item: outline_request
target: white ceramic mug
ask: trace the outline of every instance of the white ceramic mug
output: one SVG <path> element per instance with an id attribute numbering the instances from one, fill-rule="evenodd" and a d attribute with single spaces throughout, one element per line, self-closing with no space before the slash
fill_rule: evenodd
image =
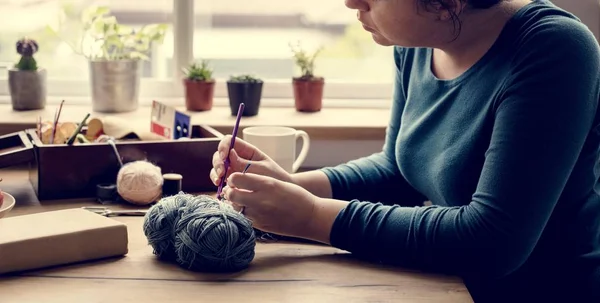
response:
<path id="1" fill-rule="evenodd" d="M 274 126 L 255 126 L 243 128 L 243 139 L 253 145 L 266 154 L 289 173 L 295 173 L 300 167 L 306 159 L 310 146 L 310 140 L 308 134 L 303 131 L 288 127 Z M 297 142 L 300 137 L 302 140 L 302 148 L 296 158 Z"/>

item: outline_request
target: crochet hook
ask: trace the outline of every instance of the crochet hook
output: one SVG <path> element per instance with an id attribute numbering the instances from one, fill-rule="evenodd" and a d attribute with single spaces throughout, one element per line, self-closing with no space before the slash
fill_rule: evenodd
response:
<path id="1" fill-rule="evenodd" d="M 233 130 L 232 137 L 229 150 L 226 158 L 224 162 L 224 173 L 221 179 L 216 195 L 220 200 L 222 191 L 230 164 L 229 155 L 232 149 L 234 148 L 235 140 L 237 136 L 239 125 L 244 108 L 244 103 L 240 103 L 238 110 L 237 115 L 236 121 Z"/>

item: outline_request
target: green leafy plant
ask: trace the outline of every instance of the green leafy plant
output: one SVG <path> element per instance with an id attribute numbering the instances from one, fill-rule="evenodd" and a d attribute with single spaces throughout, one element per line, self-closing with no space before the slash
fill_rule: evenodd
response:
<path id="1" fill-rule="evenodd" d="M 296 66 L 300 69 L 301 75 L 299 78 L 303 80 L 309 80 L 317 78 L 321 78 L 316 76 L 315 75 L 315 60 L 320 53 L 324 49 L 321 47 L 319 48 L 311 54 L 304 50 L 299 42 L 296 45 L 290 44 L 291 51 L 293 52 L 293 56 Z"/>
<path id="2" fill-rule="evenodd" d="M 16 42 L 16 49 L 17 53 L 21 55 L 21 57 L 17 64 L 15 64 L 15 68 L 22 71 L 36 71 L 38 68 L 36 60 L 33 56 L 39 49 L 37 42 L 34 40 L 26 38 L 23 38 Z"/>
<path id="3" fill-rule="evenodd" d="M 230 77 L 229 82 L 236 83 L 259 83 L 263 82 L 261 79 L 256 76 L 247 74 L 242 74 L 244 75 L 235 75 Z"/>
<path id="4" fill-rule="evenodd" d="M 59 22 L 58 29 L 47 28 L 52 32 L 59 36 L 77 53 L 84 56 L 89 59 L 115 60 L 132 59 L 136 59 L 147 60 L 152 43 L 163 43 L 168 24 L 152 24 L 144 25 L 138 30 L 126 25 L 119 24 L 115 16 L 112 16 L 108 7 L 100 6 L 98 7 L 94 6 L 84 10 L 81 14 L 80 24 L 77 26 L 63 21 Z M 70 32 L 74 27 L 81 30 L 74 42 L 66 37 L 68 36 L 75 36 Z"/>
<path id="5" fill-rule="evenodd" d="M 208 65 L 208 61 L 202 60 L 199 64 L 195 62 L 191 64 L 186 68 L 183 68 L 183 72 L 185 73 L 187 79 L 195 81 L 208 81 L 212 80 L 213 71 Z"/>

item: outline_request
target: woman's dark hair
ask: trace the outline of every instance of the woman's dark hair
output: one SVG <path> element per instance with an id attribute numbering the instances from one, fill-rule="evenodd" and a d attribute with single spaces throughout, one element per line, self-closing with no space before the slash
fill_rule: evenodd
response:
<path id="1" fill-rule="evenodd" d="M 457 37 L 460 32 L 461 25 L 460 20 L 458 17 L 459 13 L 454 6 L 454 0 L 416 0 L 424 7 L 428 8 L 438 6 L 441 10 L 445 10 L 449 12 L 453 23 Z M 492 7 L 505 0 L 460 0 L 461 2 L 466 3 L 469 8 L 476 9 L 487 9 Z"/>
<path id="2" fill-rule="evenodd" d="M 489 8 L 503 1 L 504 0 L 466 0 L 467 4 L 471 7 L 477 9 L 484 9 Z"/>

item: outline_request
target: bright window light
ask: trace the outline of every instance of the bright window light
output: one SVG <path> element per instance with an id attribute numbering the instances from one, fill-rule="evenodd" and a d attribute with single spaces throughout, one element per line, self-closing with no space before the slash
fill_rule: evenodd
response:
<path id="1" fill-rule="evenodd" d="M 226 98 L 225 82 L 228 77 L 238 74 L 253 74 L 265 79 L 264 104 L 269 107 L 269 99 L 292 98 L 291 78 L 297 74 L 289 44 L 298 42 L 308 50 L 324 47 L 316 62 L 315 72 L 326 79 L 325 98 L 345 100 L 347 105 L 373 99 L 390 100 L 395 69 L 391 48 L 377 45 L 356 19 L 355 12 L 347 8 L 342 0 L 313 0 L 293 1 L 271 0 L 159 0 L 130 1 L 116 0 L 94 1 L 80 0 L 0 0 L 0 10 L 3 16 L 0 20 L 0 96 L 8 96 L 6 68 L 11 67 L 18 59 L 14 45 L 23 35 L 38 40 L 40 50 L 36 55 L 37 63 L 48 70 L 48 95 L 84 100 L 89 97 L 89 75 L 87 59 L 74 52 L 69 43 L 53 35 L 47 28 L 56 26 L 61 18 L 69 29 L 67 36 L 79 38 L 81 28 L 77 26 L 81 11 L 89 6 L 100 5 L 107 6 L 120 23 L 135 27 L 151 23 L 168 23 L 170 27 L 163 44 L 153 46 L 150 60 L 144 62 L 140 95 L 142 104 L 148 104 L 155 98 L 181 98 L 183 91 L 179 70 L 193 60 L 208 59 L 217 79 L 216 98 Z M 0 98 L 5 103 L 9 98 Z M 193 14 L 186 9 L 193 8 Z"/>

